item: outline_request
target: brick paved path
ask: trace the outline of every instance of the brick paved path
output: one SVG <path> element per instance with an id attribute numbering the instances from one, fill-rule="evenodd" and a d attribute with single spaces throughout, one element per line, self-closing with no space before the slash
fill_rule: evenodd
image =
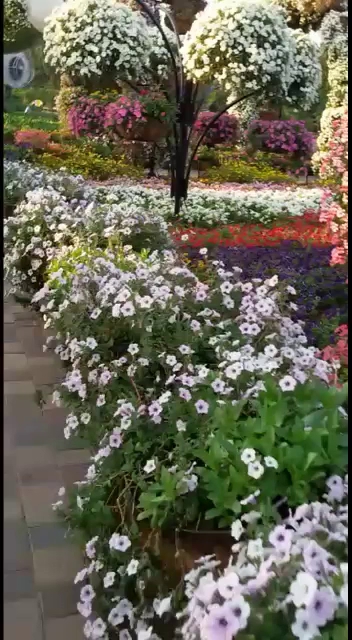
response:
<path id="1" fill-rule="evenodd" d="M 76 611 L 77 589 L 72 582 L 77 571 L 83 567 L 79 549 L 65 534 L 65 530 L 50 505 L 57 500 L 57 491 L 61 485 L 67 486 L 82 478 L 87 466 L 88 454 L 79 443 L 67 442 L 63 436 L 65 412 L 46 402 L 41 409 L 35 399 L 36 390 L 40 389 L 45 397 L 49 396 L 52 386 L 60 378 L 60 363 L 52 353 L 43 353 L 44 334 L 38 316 L 10 300 L 4 303 L 4 640 L 83 640 L 82 620 Z"/>

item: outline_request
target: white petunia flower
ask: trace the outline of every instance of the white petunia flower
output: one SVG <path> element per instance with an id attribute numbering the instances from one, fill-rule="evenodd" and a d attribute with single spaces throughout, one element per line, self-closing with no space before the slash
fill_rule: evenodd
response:
<path id="1" fill-rule="evenodd" d="M 241 456 L 241 461 L 245 463 L 244 464 L 248 465 L 250 463 L 255 461 L 256 457 L 256 453 L 254 449 L 250 448 L 247 448 L 242 451 Z"/>
<path id="2" fill-rule="evenodd" d="M 143 468 L 144 471 L 148 474 L 154 471 L 156 468 L 155 460 L 153 459 L 149 459 L 146 464 Z"/>

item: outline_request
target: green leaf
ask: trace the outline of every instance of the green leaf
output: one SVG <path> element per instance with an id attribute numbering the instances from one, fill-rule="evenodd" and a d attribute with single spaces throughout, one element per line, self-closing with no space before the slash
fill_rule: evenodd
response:
<path id="1" fill-rule="evenodd" d="M 305 472 L 311 465 L 316 458 L 318 454 L 317 452 L 309 452 L 308 454 L 306 463 L 304 468 Z"/>
<path id="2" fill-rule="evenodd" d="M 205 513 L 205 519 L 208 520 L 219 517 L 221 514 L 221 510 L 218 508 L 215 507 L 210 509 Z"/>

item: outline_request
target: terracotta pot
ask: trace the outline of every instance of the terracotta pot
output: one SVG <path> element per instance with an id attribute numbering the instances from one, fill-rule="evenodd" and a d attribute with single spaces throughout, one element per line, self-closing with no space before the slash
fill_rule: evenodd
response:
<path id="1" fill-rule="evenodd" d="M 132 127 L 129 131 L 122 125 L 116 125 L 116 130 L 121 137 L 127 140 L 132 140 L 148 142 L 154 142 L 161 139 L 167 135 L 168 128 L 166 124 L 161 122 L 154 118 L 150 118 L 144 122 L 139 122 L 132 126 Z"/>
<path id="2" fill-rule="evenodd" d="M 273 120 L 278 120 L 279 118 L 279 110 L 275 110 L 271 109 L 272 110 L 264 110 L 259 112 L 259 119 L 270 121 Z"/>
<path id="3" fill-rule="evenodd" d="M 226 565 L 231 554 L 231 548 L 234 542 L 229 531 L 210 531 L 182 530 L 173 534 L 163 534 L 159 531 L 153 531 L 146 529 L 141 532 L 141 543 L 145 549 L 155 553 L 159 558 L 163 568 L 173 582 L 177 585 L 181 576 L 194 568 L 194 562 L 203 556 L 208 555 L 215 554 L 218 560 L 220 560 L 222 565 Z"/>

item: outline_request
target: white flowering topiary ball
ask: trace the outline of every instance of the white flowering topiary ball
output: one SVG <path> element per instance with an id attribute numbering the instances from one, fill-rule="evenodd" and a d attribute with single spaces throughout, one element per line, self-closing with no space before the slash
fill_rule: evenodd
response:
<path id="1" fill-rule="evenodd" d="M 278 7 L 265 0 L 211 0 L 203 12 L 199 13 L 185 39 L 182 51 L 185 66 L 188 76 L 198 81 L 209 82 L 217 81 L 229 94 L 240 95 L 256 90 L 264 89 L 277 95 L 286 93 L 290 80 L 290 69 L 295 48 L 290 31 L 287 26 L 284 12 Z"/>
<path id="2" fill-rule="evenodd" d="M 308 111 L 319 99 L 319 93 L 322 83 L 322 69 L 320 59 L 321 55 L 319 46 L 314 41 L 309 34 L 305 33 L 300 29 L 295 30 L 290 30 L 296 45 L 294 60 L 291 71 L 291 83 L 288 90 L 287 101 L 293 106 Z"/>
<path id="3" fill-rule="evenodd" d="M 59 72 L 63 72 L 72 77 L 89 77 L 96 75 L 108 74 L 120 79 L 146 79 L 152 65 L 160 75 L 166 73 L 169 63 L 168 55 L 156 30 L 150 27 L 140 12 L 133 11 L 125 5 L 112 0 L 69 0 L 55 10 L 47 20 L 44 30 L 45 52 L 45 61 Z"/>

